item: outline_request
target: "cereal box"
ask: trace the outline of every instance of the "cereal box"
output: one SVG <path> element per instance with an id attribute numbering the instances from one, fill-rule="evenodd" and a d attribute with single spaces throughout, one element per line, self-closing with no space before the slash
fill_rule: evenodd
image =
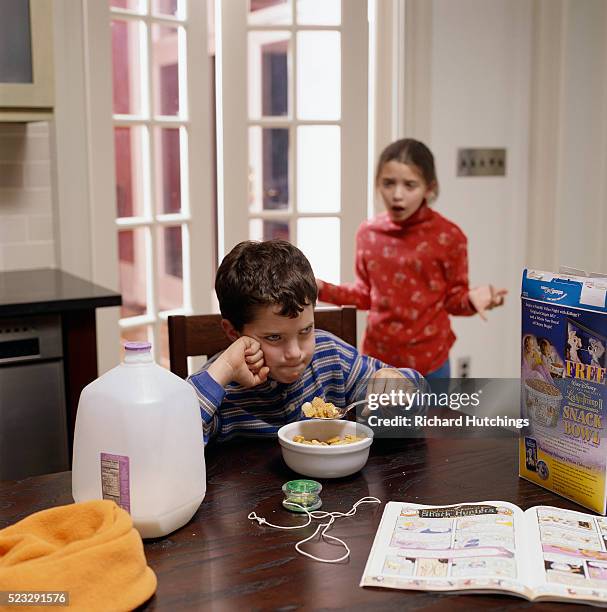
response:
<path id="1" fill-rule="evenodd" d="M 521 417 L 528 419 L 528 426 L 522 429 L 519 445 L 519 472 L 520 476 L 602 514 L 606 513 L 607 438 L 607 277 L 594 275 L 559 274 L 525 269 L 522 284 L 521 394 Z"/>

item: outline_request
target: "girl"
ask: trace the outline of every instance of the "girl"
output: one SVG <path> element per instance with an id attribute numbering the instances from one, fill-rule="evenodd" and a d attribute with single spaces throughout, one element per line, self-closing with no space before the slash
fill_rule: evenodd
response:
<path id="1" fill-rule="evenodd" d="M 540 346 L 541 339 L 539 343 L 537 339 L 533 334 L 526 334 L 523 338 L 522 379 L 525 380 L 535 378 L 544 380 L 551 383 L 552 379 L 548 369 L 545 364 Z"/>
<path id="2" fill-rule="evenodd" d="M 555 348 L 547 338 L 539 338 L 538 343 L 543 365 L 548 372 L 555 376 L 562 373 L 564 365 Z"/>
<path id="3" fill-rule="evenodd" d="M 466 237 L 459 228 L 428 206 L 438 196 L 438 185 L 432 153 L 424 144 L 413 139 L 402 139 L 391 144 L 381 153 L 376 170 L 376 185 L 387 211 L 361 224 L 356 236 L 356 283 L 337 286 L 317 279 L 320 300 L 339 305 L 352 304 L 363 310 L 370 310 L 363 345 L 363 352 L 399 367 L 413 367 L 429 378 L 450 378 L 449 351 L 456 339 L 449 322 L 449 314 L 468 316 L 477 313 L 486 321 L 485 311 L 502 304 L 507 291 L 503 289 L 496 290 L 490 285 L 469 289 Z"/>

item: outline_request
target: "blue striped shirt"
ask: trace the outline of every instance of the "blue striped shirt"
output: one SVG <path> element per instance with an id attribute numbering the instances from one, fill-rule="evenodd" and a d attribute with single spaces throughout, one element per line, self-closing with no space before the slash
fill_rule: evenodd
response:
<path id="1" fill-rule="evenodd" d="M 200 404 L 205 444 L 212 438 L 223 441 L 235 436 L 257 436 L 274 437 L 281 426 L 304 418 L 301 408 L 303 403 L 319 396 L 339 407 L 344 407 L 352 402 L 365 397 L 366 384 L 374 372 L 382 368 L 391 367 L 376 359 L 359 353 L 356 349 L 332 334 L 321 330 L 315 330 L 315 348 L 312 360 L 298 380 L 292 383 L 282 383 L 269 379 L 251 389 L 232 382 L 224 388 L 212 378 L 206 370 L 219 354 L 208 360 L 200 371 L 192 375 L 188 380 L 194 387 Z M 415 382 L 416 386 L 426 385 L 419 372 L 409 369 L 398 369 L 404 376 Z"/>

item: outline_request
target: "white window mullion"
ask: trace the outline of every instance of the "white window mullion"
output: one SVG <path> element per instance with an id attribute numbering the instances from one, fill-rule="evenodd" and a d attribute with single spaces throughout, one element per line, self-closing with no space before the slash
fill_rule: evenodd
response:
<path id="1" fill-rule="evenodd" d="M 296 4 L 297 0 L 292 0 L 291 4 L 292 14 L 291 37 L 291 52 L 289 56 L 289 76 L 290 80 L 289 85 L 290 106 L 289 110 L 292 127 L 291 128 L 289 171 L 293 178 L 292 181 L 293 190 L 290 194 L 290 204 L 291 218 L 289 226 L 289 230 L 290 240 L 294 245 L 298 245 L 298 225 L 297 220 L 298 216 L 298 174 L 297 170 L 298 164 L 298 138 L 297 83 L 297 57 L 298 51 L 296 17 Z"/>
<path id="2" fill-rule="evenodd" d="M 150 325 L 154 323 L 155 317 L 151 315 L 147 314 L 145 315 L 141 315 L 124 318 L 120 320 L 120 329 L 129 329 L 146 325 Z"/>
<path id="3" fill-rule="evenodd" d="M 287 31 L 295 32 L 300 31 L 335 31 L 340 29 L 340 26 L 334 25 L 288 25 L 248 25 L 247 29 L 251 32 L 260 31 L 268 32 L 276 31 L 280 32 Z"/>
<path id="4" fill-rule="evenodd" d="M 188 151 L 189 150 L 188 143 L 189 140 L 187 128 L 181 126 L 180 131 L 180 157 L 181 163 L 180 184 L 182 212 L 181 216 L 182 220 L 180 224 L 181 229 L 182 251 L 182 270 L 183 292 L 183 307 L 184 311 L 191 311 L 192 297 L 192 283 L 190 261 L 191 261 L 190 242 L 190 227 L 191 207 L 189 187 L 190 165 Z"/>
<path id="5" fill-rule="evenodd" d="M 299 119 L 295 120 L 287 117 L 273 117 L 271 118 L 265 117 L 257 119 L 251 119 L 247 120 L 247 126 L 260 126 L 266 128 L 286 128 L 296 123 L 298 125 L 335 125 L 337 120 L 315 119 L 317 120 L 305 119 Z"/>
<path id="6" fill-rule="evenodd" d="M 139 26 L 145 33 L 145 35 L 140 35 L 139 41 L 140 45 L 139 51 L 141 64 L 139 69 L 142 71 L 143 85 L 141 114 L 144 119 L 148 119 L 151 115 L 151 87 L 149 83 L 150 69 L 151 63 L 150 26 L 147 20 L 143 20 Z"/>
<path id="7" fill-rule="evenodd" d="M 182 263 L 183 283 L 183 312 L 190 314 L 192 313 L 192 290 L 193 280 L 192 276 L 193 270 L 191 264 L 190 228 L 190 224 L 182 224 L 182 245 L 183 259 Z M 205 310 L 205 312 L 210 312 L 209 310 Z M 209 264 L 211 261 L 209 258 Z"/>
<path id="8" fill-rule="evenodd" d="M 146 80 L 147 114 L 149 121 L 147 125 L 148 143 L 147 150 L 145 154 L 147 168 L 149 169 L 146 182 L 147 186 L 147 214 L 152 221 L 147 230 L 146 252 L 147 310 L 153 321 L 152 328 L 152 341 L 154 358 L 159 359 L 159 327 L 157 314 L 158 310 L 158 292 L 156 270 L 157 244 L 157 226 L 155 222 L 157 215 L 157 208 L 158 159 L 156 152 L 155 116 L 158 114 L 153 95 L 154 79 L 156 75 L 153 74 L 153 52 L 152 43 L 153 21 L 146 19 L 146 59 L 144 75 Z M 152 7 L 148 6 L 148 10 L 150 13 Z"/>
<path id="9" fill-rule="evenodd" d="M 153 137 L 150 127 L 149 121 L 145 121 L 142 126 L 142 149 L 141 153 L 142 173 L 142 186 L 143 191 L 142 196 L 143 212 L 143 216 L 148 222 L 152 222 L 153 218 L 153 194 L 152 187 L 153 173 L 152 158 L 150 153 Z"/>
<path id="10" fill-rule="evenodd" d="M 148 117 L 141 117 L 122 115 L 114 115 L 114 125 L 117 127 L 144 126 L 148 125 L 149 121 Z M 163 117 L 162 116 L 155 118 L 155 124 L 165 128 L 179 128 L 183 126 L 187 126 L 189 122 L 186 120 L 177 119 L 169 117 Z"/>
<path id="11" fill-rule="evenodd" d="M 120 218 L 115 220 L 116 226 L 120 229 L 134 229 L 142 227 L 148 227 L 152 222 L 149 218 L 145 217 L 126 217 Z"/>
<path id="12" fill-rule="evenodd" d="M 187 39 L 188 35 L 186 27 L 181 25 L 177 27 L 178 41 L 178 80 L 180 107 L 179 112 L 179 118 L 182 119 L 189 117 L 189 109 L 187 92 L 188 88 L 188 77 L 189 69 L 187 53 Z"/>
<path id="13" fill-rule="evenodd" d="M 175 213 L 169 213 L 165 214 L 157 214 L 156 216 L 155 223 L 158 225 L 163 225 L 165 226 L 170 225 L 185 224 L 189 223 L 191 219 L 191 215 L 187 214 Z"/>
<path id="14" fill-rule="evenodd" d="M 339 212 L 299 212 L 284 210 L 269 210 L 255 213 L 250 215 L 250 218 L 277 221 L 287 221 L 293 218 L 317 218 L 330 217 L 332 218 L 341 216 Z"/>

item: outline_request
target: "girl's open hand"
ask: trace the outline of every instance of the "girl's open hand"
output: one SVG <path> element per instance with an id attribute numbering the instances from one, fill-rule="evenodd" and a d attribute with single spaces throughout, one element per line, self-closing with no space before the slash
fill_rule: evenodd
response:
<path id="1" fill-rule="evenodd" d="M 470 289 L 468 296 L 471 303 L 481 318 L 486 321 L 487 319 L 485 312 L 499 306 L 503 305 L 504 299 L 508 292 L 506 288 L 497 289 L 492 286 L 494 285 L 486 285 Z"/>

